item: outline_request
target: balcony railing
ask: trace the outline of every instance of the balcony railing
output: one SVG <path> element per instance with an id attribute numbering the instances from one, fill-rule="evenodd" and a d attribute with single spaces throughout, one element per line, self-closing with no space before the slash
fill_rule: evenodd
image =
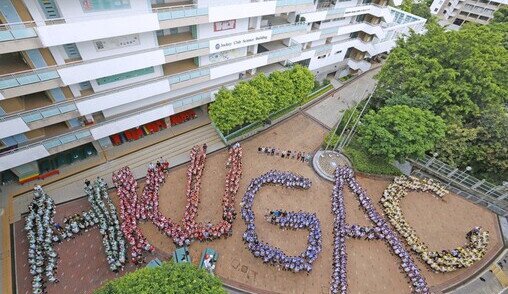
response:
<path id="1" fill-rule="evenodd" d="M 164 7 L 154 8 L 151 10 L 155 13 L 157 13 L 159 21 L 178 19 L 192 17 L 207 15 L 208 13 L 208 8 L 199 8 L 194 3 L 190 5 L 185 5 L 169 7 Z"/>
<path id="2" fill-rule="evenodd" d="M 22 119 L 23 119 L 25 123 L 31 123 L 40 120 L 63 114 L 74 111 L 77 111 L 77 108 L 75 104 L 71 102 L 66 102 L 60 105 L 56 105 L 39 109 L 20 115 Z"/>
<path id="3" fill-rule="evenodd" d="M 37 33 L 35 32 L 34 27 L 36 26 L 35 22 L 24 22 L 22 23 L 14 23 L 4 24 L 0 25 L 0 42 L 9 41 L 28 38 L 37 37 Z"/>
<path id="4" fill-rule="evenodd" d="M 26 71 L 15 73 L 7 74 L 0 77 L 0 90 L 15 87 L 36 83 L 56 79 L 60 77 L 57 71 L 54 69 L 42 68 L 44 69 L 34 69 Z"/>
<path id="5" fill-rule="evenodd" d="M 314 4 L 314 0 L 277 0 L 276 7 L 283 6 L 298 5 L 313 4 Z"/>
<path id="6" fill-rule="evenodd" d="M 57 147 L 77 141 L 86 138 L 90 137 L 92 140 L 92 136 L 91 133 L 89 129 L 84 129 L 86 130 L 80 130 L 53 138 L 46 140 L 42 141 L 42 145 L 48 150 Z M 39 144 L 41 143 L 40 141 Z"/>

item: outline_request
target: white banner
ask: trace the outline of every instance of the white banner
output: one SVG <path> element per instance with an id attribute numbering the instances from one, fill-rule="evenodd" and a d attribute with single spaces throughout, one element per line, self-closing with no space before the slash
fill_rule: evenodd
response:
<path id="1" fill-rule="evenodd" d="M 272 32 L 270 29 L 265 31 L 256 32 L 248 34 L 234 36 L 215 40 L 211 40 L 209 45 L 210 53 L 214 53 L 222 51 L 240 48 L 256 44 L 268 42 L 271 40 Z"/>

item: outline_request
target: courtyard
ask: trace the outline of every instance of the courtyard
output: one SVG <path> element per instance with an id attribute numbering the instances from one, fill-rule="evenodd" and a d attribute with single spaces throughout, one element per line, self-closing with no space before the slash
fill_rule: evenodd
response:
<path id="1" fill-rule="evenodd" d="M 316 152 L 328 130 L 303 114 L 299 114 L 243 142 L 243 173 L 235 204 L 236 210 L 240 212 L 240 202 L 251 180 L 271 170 L 290 171 L 310 179 L 313 184 L 309 190 L 290 189 L 274 186 L 265 186 L 258 192 L 253 205 L 259 239 L 283 250 L 289 255 L 297 255 L 305 249 L 308 232 L 304 230 L 282 230 L 266 221 L 263 216 L 271 210 L 281 209 L 316 213 L 321 223 L 323 248 L 310 273 L 282 271 L 265 264 L 248 251 L 242 239 L 246 226 L 239 213 L 233 224 L 233 233 L 231 237 L 203 243 L 193 242 L 189 250 L 193 263 L 198 264 L 202 250 L 208 247 L 216 249 L 220 255 L 215 272 L 226 284 L 258 293 L 329 293 L 330 278 L 332 273 L 333 215 L 331 211 L 331 195 L 333 184 L 319 177 L 308 163 L 258 153 L 258 146 L 268 146 L 305 152 Z M 490 260 L 503 247 L 496 215 L 453 194 L 446 195 L 442 201 L 428 193 L 410 192 L 401 205 L 407 220 L 431 250 L 451 249 L 466 243 L 466 233 L 478 225 L 490 232 L 490 240 L 485 258 L 470 267 L 449 273 L 434 273 L 411 251 L 412 256 L 432 289 L 438 291 L 450 284 L 464 280 Z M 73 239 L 54 246 L 60 256 L 57 272 L 60 283 L 47 285 L 49 293 L 90 293 L 106 281 L 120 275 L 109 271 L 102 246 L 101 236 L 95 227 Z M 410 293 L 410 288 L 405 276 L 399 271 L 399 261 L 382 240 L 368 241 L 348 238 L 346 242 L 348 256 L 347 275 L 350 293 Z M 196 221 L 217 223 L 221 220 L 222 212 L 221 202 L 226 174 L 227 151 L 223 149 L 208 155 L 203 176 L 199 207 Z M 170 169 L 166 182 L 160 190 L 160 210 L 166 216 L 178 221 L 182 218 L 186 204 L 185 194 L 187 163 Z M 16 276 L 19 293 L 31 293 L 31 277 L 28 270 L 26 235 L 23 230 L 24 224 L 22 220 L 15 223 Z M 140 228 L 150 243 L 156 247 L 155 253 L 147 256 L 147 261 L 155 257 L 166 260 L 176 248 L 171 239 L 164 235 L 150 222 L 142 222 Z M 355 175 L 371 198 L 378 212 L 382 212 L 379 201 L 385 188 L 391 183 L 391 179 L 364 175 Z M 345 189 L 346 223 L 367 226 L 373 225 L 360 208 L 355 196 Z M 55 222 L 60 222 L 66 216 L 81 212 L 90 208 L 85 197 L 56 206 Z M 118 200 L 115 189 L 110 189 L 110 195 L 118 208 Z M 136 269 L 131 263 L 127 263 L 124 273 Z M 139 195 L 145 181 L 139 181 Z"/>

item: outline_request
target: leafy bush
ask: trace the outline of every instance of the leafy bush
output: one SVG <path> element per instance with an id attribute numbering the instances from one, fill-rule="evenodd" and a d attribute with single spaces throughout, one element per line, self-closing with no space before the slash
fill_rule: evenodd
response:
<path id="1" fill-rule="evenodd" d="M 200 269 L 189 263 L 183 263 L 177 264 L 170 262 L 164 262 L 161 267 L 139 269 L 122 277 L 108 282 L 93 293 L 98 294 L 140 294 L 175 293 L 188 294 L 186 293 L 206 294 L 227 293 L 222 287 L 221 281 L 216 277 L 211 275 L 204 270 Z"/>
<path id="2" fill-rule="evenodd" d="M 416 108 L 409 107 L 405 105 L 397 105 L 393 106 L 386 106 L 380 109 L 377 113 L 372 110 L 362 118 L 363 124 L 358 127 L 358 141 L 361 146 L 371 154 L 382 156 L 391 160 L 398 159 L 404 159 L 408 157 L 422 157 L 428 151 L 434 149 L 436 143 L 445 136 L 446 125 L 442 119 L 429 111 Z"/>
<path id="3" fill-rule="evenodd" d="M 323 148 L 326 148 L 327 146 L 330 148 L 332 148 L 338 144 L 340 137 L 332 132 L 330 132 L 325 136 L 323 144 Z"/>
<path id="4" fill-rule="evenodd" d="M 307 98 L 314 85 L 314 77 L 308 68 L 297 64 L 287 71 L 276 71 L 272 73 L 267 77 L 261 73 L 248 82 L 239 82 L 232 91 L 227 89 L 223 88 L 216 94 L 214 102 L 209 105 L 209 114 L 211 119 L 220 131 L 225 135 L 244 126 L 257 121 L 263 121 L 270 117 L 270 114 L 287 108 L 293 105 L 297 105 Z"/>
<path id="5" fill-rule="evenodd" d="M 398 169 L 391 164 L 388 160 L 382 157 L 372 155 L 359 146 L 355 140 L 352 140 L 348 146 L 344 148 L 343 152 L 350 160 L 353 166 L 357 171 L 371 174 L 386 175 L 400 175 L 401 173 Z"/>

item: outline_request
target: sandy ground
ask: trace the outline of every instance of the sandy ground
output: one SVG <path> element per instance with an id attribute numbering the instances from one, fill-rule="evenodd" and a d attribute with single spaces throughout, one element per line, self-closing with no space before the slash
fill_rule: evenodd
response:
<path id="1" fill-rule="evenodd" d="M 323 128 L 307 117 L 299 115 L 243 143 L 244 151 L 244 172 L 236 202 L 237 209 L 250 180 L 272 169 L 294 172 L 310 178 L 314 185 L 307 191 L 285 189 L 278 187 L 265 187 L 258 193 L 254 202 L 257 230 L 260 239 L 281 248 L 290 254 L 300 254 L 305 247 L 307 231 L 284 231 L 264 220 L 263 215 L 271 209 L 300 210 L 317 213 L 322 226 L 323 236 L 323 251 L 314 264 L 311 274 L 285 272 L 264 264 L 246 249 L 241 238 L 246 226 L 239 215 L 233 226 L 233 237 L 208 243 L 193 243 L 190 248 L 193 262 L 197 264 L 203 249 L 210 246 L 221 254 L 217 266 L 217 274 L 226 281 L 261 292 L 300 293 L 328 293 L 332 263 L 332 228 L 333 218 L 330 207 L 331 183 L 320 178 L 309 165 L 293 160 L 262 155 L 257 153 L 257 146 L 269 146 L 299 151 L 312 152 L 318 148 L 325 133 Z M 497 228 L 495 215 L 485 209 L 472 204 L 455 195 L 447 195 L 444 202 L 424 193 L 410 193 L 402 203 L 402 207 L 408 221 L 431 248 L 437 250 L 459 246 L 465 243 L 465 234 L 474 226 L 482 226 L 491 232 L 491 242 L 488 253 L 492 255 L 501 242 Z M 349 293 L 410 293 L 406 278 L 398 269 L 398 260 L 390 254 L 389 248 L 381 241 L 349 240 L 347 240 Z M 204 174 L 198 221 L 217 223 L 221 217 L 221 199 L 224 187 L 226 152 L 221 151 L 208 156 Z M 164 214 L 176 220 L 182 219 L 185 206 L 185 177 L 186 165 L 171 169 L 166 183 L 161 190 L 160 207 Z M 436 286 L 472 274 L 480 264 L 453 273 L 439 274 L 430 272 L 424 264 L 416 260 L 431 286 Z M 162 252 L 159 256 L 166 256 L 176 248 L 169 239 L 160 234 L 153 224 L 143 222 L 141 226 L 148 239 Z M 372 198 L 380 212 L 379 199 L 390 180 L 358 176 L 359 180 Z M 371 225 L 359 207 L 357 201 L 348 190 L 346 194 L 347 222 L 367 225 Z M 19 293 L 25 293 L 29 284 L 26 279 L 26 254 L 16 254 Z M 89 246 L 90 240 L 80 237 L 78 242 L 65 242 L 56 249 L 80 251 L 80 246 Z M 74 271 L 79 265 L 65 262 L 59 266 L 59 272 L 74 272 L 78 281 L 82 275 L 90 275 L 89 270 Z M 16 224 L 17 250 L 26 251 L 26 244 L 17 244 L 26 238 L 19 228 L 22 224 Z M 51 286 L 50 293 L 67 293 L 63 289 L 67 282 L 62 279 L 59 284 Z M 98 283 L 80 283 L 77 293 L 91 291 Z M 58 206 L 57 216 L 80 210 L 62 209 Z M 97 255 L 97 267 L 106 262 L 103 256 Z M 95 278 L 102 281 L 113 277 L 106 274 L 99 276 Z M 99 238 L 95 238 L 91 240 L 100 248 Z"/>

